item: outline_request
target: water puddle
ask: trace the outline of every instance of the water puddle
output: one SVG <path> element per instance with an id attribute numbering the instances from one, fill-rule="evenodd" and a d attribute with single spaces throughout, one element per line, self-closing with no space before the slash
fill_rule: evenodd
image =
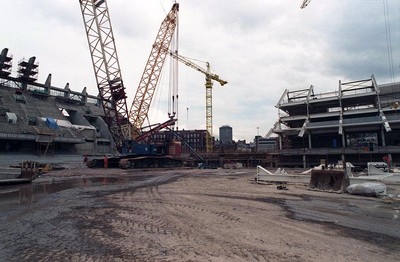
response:
<path id="1" fill-rule="evenodd" d="M 43 181 L 41 182 L 37 181 L 37 180 L 29 184 L 1 186 L 0 189 L 0 212 L 10 210 L 22 205 L 28 205 L 37 201 L 53 193 L 68 189 L 81 187 L 82 188 L 88 187 L 124 184 L 135 181 L 142 181 L 147 179 L 150 177 L 148 176 L 137 176 L 115 177 L 105 177 L 83 178 L 73 178 L 62 180 Z"/>

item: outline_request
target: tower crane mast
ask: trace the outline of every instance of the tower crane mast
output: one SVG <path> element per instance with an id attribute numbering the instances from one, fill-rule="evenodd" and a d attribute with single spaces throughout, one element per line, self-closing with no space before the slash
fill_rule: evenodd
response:
<path id="1" fill-rule="evenodd" d="M 210 68 L 210 64 L 206 61 L 206 70 L 185 57 L 182 56 L 175 52 L 170 51 L 169 54 L 174 58 L 186 65 L 206 75 L 205 79 L 206 81 L 205 85 L 206 89 L 206 152 L 212 152 L 213 143 L 212 142 L 213 135 L 212 114 L 212 87 L 213 85 L 212 80 L 217 81 L 222 87 L 229 82 L 221 79 L 218 75 L 211 72 Z"/>
<path id="2" fill-rule="evenodd" d="M 122 141 L 130 136 L 130 126 L 128 118 L 128 114 L 125 89 L 122 78 L 112 29 L 106 0 L 79 0 L 89 47 L 97 84 L 105 116 L 105 120 L 109 128 L 117 147 L 122 146 Z"/>

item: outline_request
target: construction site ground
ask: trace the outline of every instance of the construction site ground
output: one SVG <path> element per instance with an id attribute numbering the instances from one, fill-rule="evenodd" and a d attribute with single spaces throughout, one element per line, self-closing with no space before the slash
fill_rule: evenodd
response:
<path id="1" fill-rule="evenodd" d="M 400 204 L 398 200 L 314 191 L 307 190 L 307 184 L 288 184 L 280 191 L 275 184 L 257 184 L 254 180 L 257 169 L 188 169 L 166 170 L 159 169 L 147 170 L 91 169 L 80 166 L 47 173 L 27 185 L 0 187 L 0 261 L 352 261 L 400 261 Z"/>

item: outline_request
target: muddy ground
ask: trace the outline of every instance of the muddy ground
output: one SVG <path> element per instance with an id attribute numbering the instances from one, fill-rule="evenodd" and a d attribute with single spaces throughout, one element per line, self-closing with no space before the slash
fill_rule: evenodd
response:
<path id="1" fill-rule="evenodd" d="M 0 188 L 0 261 L 352 261 L 400 261 L 400 203 L 395 200 L 311 191 L 307 190 L 307 185 L 287 184 L 287 190 L 278 190 L 276 185 L 261 185 L 254 182 L 256 169 L 232 170 L 215 169 L 207 170 L 134 170 L 77 168 L 48 173 L 34 181 L 32 185 Z"/>

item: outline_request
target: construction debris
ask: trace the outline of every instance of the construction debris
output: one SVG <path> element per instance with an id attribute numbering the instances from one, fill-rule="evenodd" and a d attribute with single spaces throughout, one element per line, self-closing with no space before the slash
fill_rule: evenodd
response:
<path id="1" fill-rule="evenodd" d="M 285 184 L 281 184 L 277 186 L 277 189 L 280 190 L 288 190 L 288 189 Z"/>
<path id="2" fill-rule="evenodd" d="M 14 170 L 10 172 L 10 169 L 3 169 L 2 174 L 0 178 L 0 185 L 7 185 L 14 184 L 29 183 L 33 180 L 38 176 L 36 162 L 32 161 L 25 161 L 21 163 L 20 168 L 20 172 L 16 173 L 14 168 Z"/>
<path id="3" fill-rule="evenodd" d="M 50 163 L 42 163 L 35 161 L 24 161 L 20 164 L 14 165 L 10 165 L 10 167 L 15 168 L 20 168 L 20 169 L 24 167 L 24 165 L 28 165 L 34 168 L 34 172 L 40 174 L 51 171 L 56 170 L 61 170 L 66 168 L 60 164 Z"/>
<path id="4" fill-rule="evenodd" d="M 387 188 L 387 192 L 388 196 L 393 195 L 400 195 L 400 173 L 397 169 L 389 170 L 385 164 L 386 163 L 369 162 L 367 165 L 367 175 L 358 175 L 350 176 L 349 179 L 350 185 L 354 185 L 366 183 L 377 183 L 384 184 Z"/>

